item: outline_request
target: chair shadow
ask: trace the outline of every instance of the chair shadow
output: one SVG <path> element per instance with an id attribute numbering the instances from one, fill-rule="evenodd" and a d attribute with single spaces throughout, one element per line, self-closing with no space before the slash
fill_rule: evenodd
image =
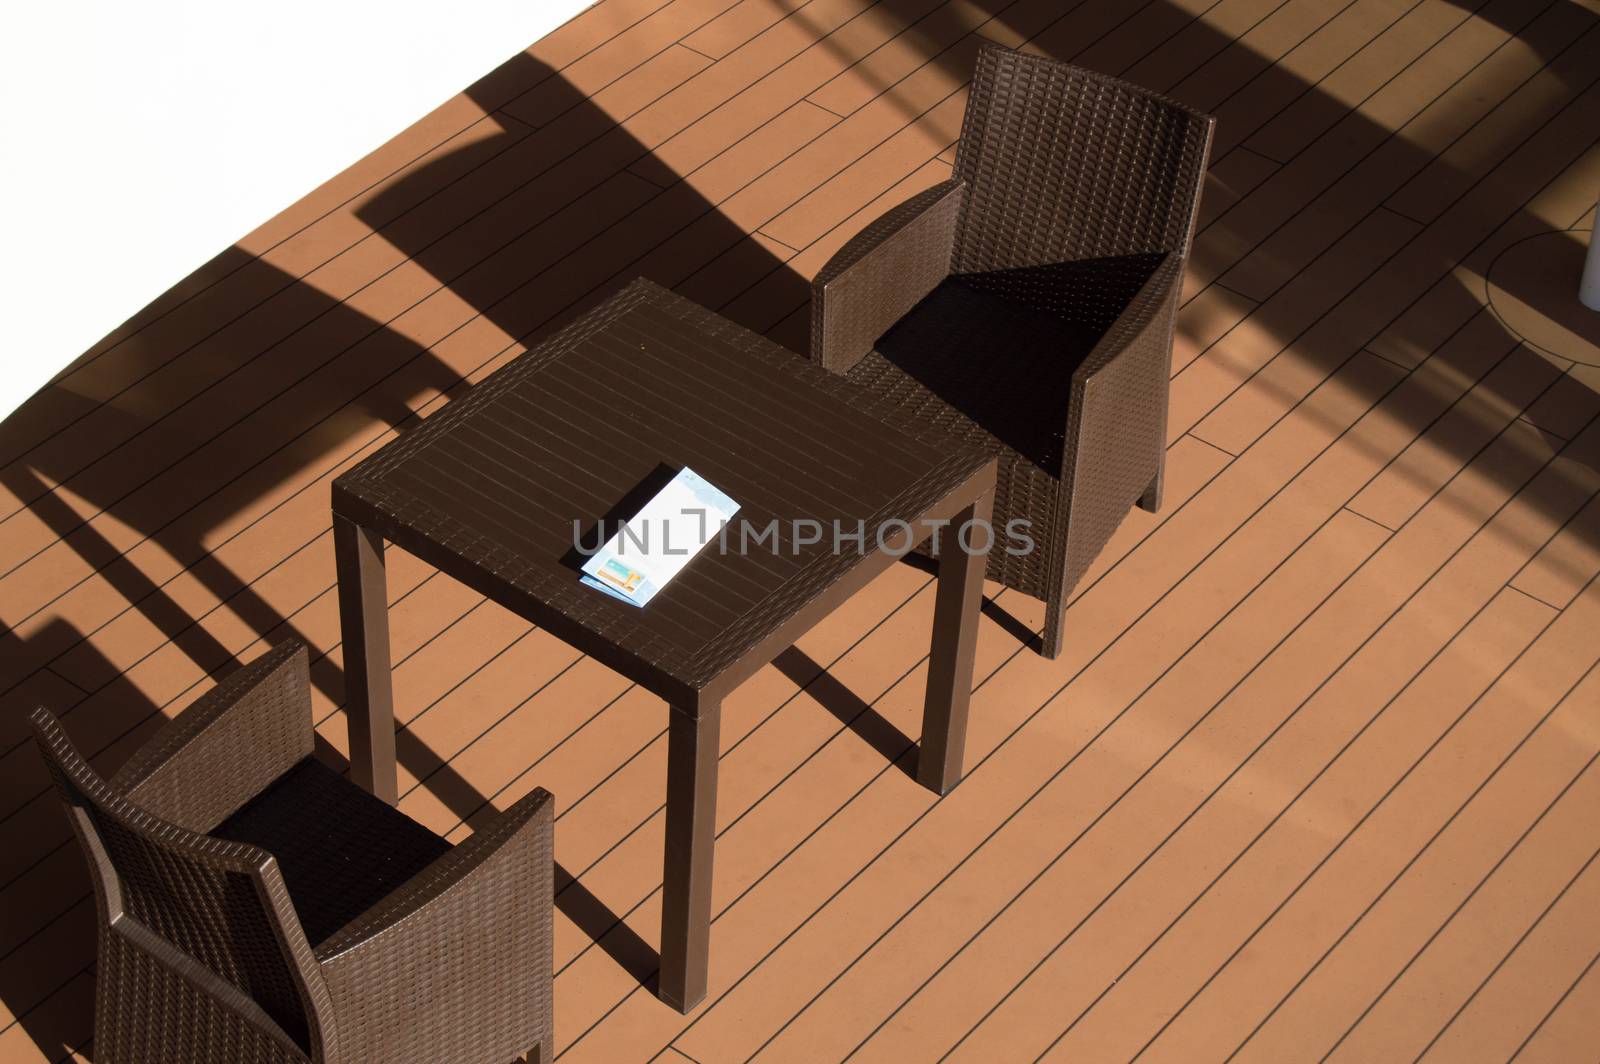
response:
<path id="1" fill-rule="evenodd" d="M 555 906 L 621 968 L 648 990 L 655 992 L 661 957 L 628 923 L 557 862 L 555 872 Z M 396 736 L 396 757 L 419 781 L 418 785 L 444 804 L 460 822 L 476 827 L 479 820 L 494 811 L 492 799 L 408 730 L 401 730 Z M 318 737 L 318 756 L 341 772 L 348 770 L 348 760 Z"/>
<path id="2" fill-rule="evenodd" d="M 992 598 L 985 595 L 980 604 L 981 613 L 1024 648 L 1042 653 L 1042 632 L 1036 630 L 1009 612 Z M 931 577 L 938 577 L 938 560 L 918 550 L 902 555 L 901 562 Z"/>
<path id="3" fill-rule="evenodd" d="M 43 809 L 45 821 L 59 828 L 64 844 L 73 848 L 59 873 L 39 882 L 38 873 L 50 873 L 43 856 L 31 862 L 22 860 L 11 848 L 0 850 L 0 879 L 8 891 L 17 883 L 32 897 L 50 897 L 52 909 L 42 918 L 37 908 L 10 904 L 0 907 L 0 942 L 5 942 L 8 957 L 43 935 L 49 950 L 45 956 L 30 956 L 30 964 L 0 963 L 0 999 L 32 1042 L 43 1052 L 59 1054 L 74 1050 L 70 1018 L 89 1015 L 93 1007 L 92 983 L 82 977 L 73 955 L 77 951 L 84 965 L 92 959 L 96 925 L 87 870 L 53 793 L 45 795 L 50 807 Z M 58 695 L 43 694 L 30 701 L 47 709 L 59 717 L 87 696 L 64 683 Z M 160 710 L 132 685 L 120 680 L 109 687 L 118 698 L 143 712 L 160 718 Z M 53 617 L 31 636 L 50 644 L 82 637 L 67 621 Z M 0 633 L 0 656 L 28 652 L 27 641 L 9 630 Z M 30 736 L 20 741 L 19 754 L 33 760 L 43 774 L 43 760 Z"/>

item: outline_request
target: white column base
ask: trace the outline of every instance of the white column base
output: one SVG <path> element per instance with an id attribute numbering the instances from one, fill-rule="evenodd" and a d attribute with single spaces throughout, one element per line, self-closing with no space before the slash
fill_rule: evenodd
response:
<path id="1" fill-rule="evenodd" d="M 1590 238 L 1585 268 L 1580 285 L 1579 301 L 1592 310 L 1600 311 L 1600 208 L 1597 208 L 1594 228 Z"/>

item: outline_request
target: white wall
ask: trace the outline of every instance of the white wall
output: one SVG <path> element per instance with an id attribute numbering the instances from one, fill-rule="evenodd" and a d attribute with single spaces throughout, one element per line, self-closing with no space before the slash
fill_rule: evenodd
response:
<path id="1" fill-rule="evenodd" d="M 0 4 L 0 417 L 6 415 L 73 359 L 189 272 L 592 2 L 588 0 L 285 0 L 247 4 L 229 0 L 38 0 Z"/>

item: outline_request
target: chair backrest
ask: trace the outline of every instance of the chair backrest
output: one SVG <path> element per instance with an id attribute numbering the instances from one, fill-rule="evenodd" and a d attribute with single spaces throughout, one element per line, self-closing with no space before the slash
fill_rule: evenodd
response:
<path id="1" fill-rule="evenodd" d="M 123 797 L 83 759 L 52 714 L 41 708 L 32 715 L 35 735 L 87 858 L 94 879 L 103 934 L 120 934 L 137 944 L 151 942 L 175 949 L 180 968 L 192 961 L 238 991 L 248 1012 L 252 1003 L 309 1056 L 319 1027 L 312 1012 L 308 979 L 319 980 L 274 859 L 263 850 L 198 834 L 155 817 Z"/>
<path id="2" fill-rule="evenodd" d="M 1054 60 L 988 44 L 979 53 L 958 149 L 954 175 L 968 185 L 956 239 L 952 272 L 965 273 L 1152 252 L 1188 253 L 1214 119 L 1127 82 Z"/>

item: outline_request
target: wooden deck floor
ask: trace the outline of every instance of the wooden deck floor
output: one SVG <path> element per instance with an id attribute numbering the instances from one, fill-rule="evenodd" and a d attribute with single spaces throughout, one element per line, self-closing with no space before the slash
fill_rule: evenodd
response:
<path id="1" fill-rule="evenodd" d="M 330 477 L 633 276 L 644 273 L 798 349 L 805 345 L 807 280 L 836 247 L 885 207 L 948 175 L 973 49 L 985 37 L 1114 71 L 1220 115 L 1175 368 L 1168 501 L 1159 516 L 1135 511 L 1075 597 L 1065 658 L 1048 663 L 1023 644 L 1040 604 L 996 588 L 981 638 L 966 783 L 938 803 L 903 772 L 919 713 L 932 594 L 923 572 L 897 566 L 744 688 L 725 708 L 711 996 L 683 1018 L 648 993 L 659 916 L 665 719 L 660 703 L 403 554 L 391 563 L 403 809 L 452 839 L 538 782 L 559 796 L 558 1034 L 566 1061 L 1400 1061 L 1600 1060 L 1600 580 L 1600 371 L 1521 344 L 1486 305 L 1484 276 L 1500 251 L 1533 234 L 1588 226 L 1600 175 L 1600 5 L 1577 0 L 604 0 L 219 256 L 98 346 L 0 429 L 0 1062 L 89 1058 L 92 925 L 84 871 L 23 726 L 28 708 L 47 703 L 106 771 L 218 675 L 289 635 L 313 646 L 317 715 L 330 759 L 346 746 L 327 490 Z"/>

